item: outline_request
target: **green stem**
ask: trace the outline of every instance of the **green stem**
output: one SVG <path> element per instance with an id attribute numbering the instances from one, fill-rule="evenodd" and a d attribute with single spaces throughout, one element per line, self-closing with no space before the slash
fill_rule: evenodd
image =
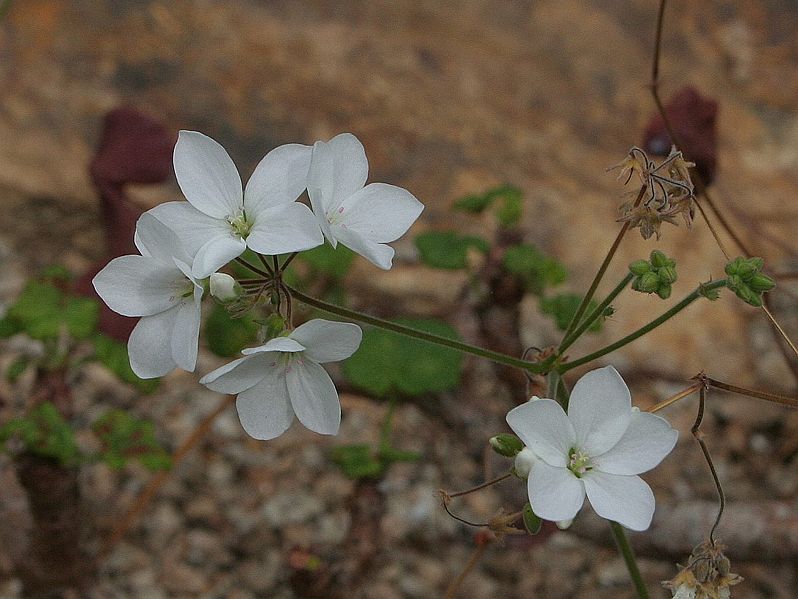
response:
<path id="1" fill-rule="evenodd" d="M 589 288 L 572 319 L 565 333 L 565 337 L 569 336 L 577 326 L 604 275 L 622 240 L 630 225 L 629 221 L 625 221 L 604 259 Z M 647 186 L 643 184 L 634 202 L 633 206 L 635 207 L 639 205 L 645 193 Z"/>
<path id="2" fill-rule="evenodd" d="M 649 595 L 636 561 L 636 558 L 622 526 L 616 522 L 610 520 L 610 527 L 618 549 L 622 556 L 626 565 L 635 588 L 639 599 L 649 599 Z"/>
<path id="3" fill-rule="evenodd" d="M 603 314 L 605 310 L 610 304 L 626 287 L 630 283 L 634 276 L 632 273 L 628 273 L 624 278 L 611 292 L 602 303 L 597 306 L 581 323 L 572 333 L 564 338 L 558 349 L 560 355 L 578 339 L 593 323 L 593 322 Z"/>
<path id="4" fill-rule="evenodd" d="M 440 336 L 401 325 L 397 323 L 371 316 L 333 304 L 324 301 L 305 294 L 291 287 L 285 286 L 295 299 L 315 308 L 344 318 L 401 334 L 421 340 L 487 359 L 498 363 L 522 369 L 532 373 L 543 373 L 544 367 L 540 364 L 527 361 L 505 354 L 482 348 L 452 339 Z"/>
<path id="5" fill-rule="evenodd" d="M 646 325 L 615 342 L 586 356 L 562 365 L 558 370 L 562 373 L 592 361 L 626 345 L 661 325 L 686 307 L 694 301 L 702 296 L 702 290 L 705 292 L 720 288 L 726 285 L 726 280 L 722 279 L 702 286 L 698 288 L 660 316 Z"/>

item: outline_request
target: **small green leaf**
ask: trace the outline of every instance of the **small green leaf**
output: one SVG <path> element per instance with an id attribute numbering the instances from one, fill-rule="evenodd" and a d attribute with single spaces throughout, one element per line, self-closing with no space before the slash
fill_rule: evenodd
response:
<path id="1" fill-rule="evenodd" d="M 304 261 L 314 270 L 328 275 L 336 279 L 340 279 L 344 277 L 351 267 L 355 256 L 354 252 L 341 244 L 334 248 L 327 243 L 325 243 L 317 247 L 299 254 L 298 258 Z"/>
<path id="2" fill-rule="evenodd" d="M 0 319 L 0 338 L 7 338 L 12 336 L 22 331 L 23 330 L 23 326 L 18 320 L 7 317 Z"/>
<path id="3" fill-rule="evenodd" d="M 534 513 L 530 503 L 527 502 L 524 506 L 522 514 L 523 514 L 523 520 L 526 530 L 530 535 L 534 535 L 538 534 L 542 526 L 542 519 Z"/>
<path id="4" fill-rule="evenodd" d="M 56 264 L 45 267 L 39 276 L 43 279 L 48 279 L 56 281 L 70 282 L 73 278 L 73 274 L 63 265 Z"/>
<path id="5" fill-rule="evenodd" d="M 160 383 L 160 379 L 141 379 L 132 371 L 129 362 L 127 347 L 123 344 L 110 337 L 98 333 L 93 339 L 96 359 L 125 382 L 131 384 L 144 393 L 152 393 Z"/>
<path id="6" fill-rule="evenodd" d="M 346 476 L 352 479 L 373 478 L 379 477 L 383 472 L 385 467 L 383 463 L 375 457 L 370 446 L 363 444 L 354 444 L 336 447 L 332 450 L 331 457 L 332 461 L 340 467 Z"/>
<path id="7" fill-rule="evenodd" d="M 576 294 L 566 293 L 562 293 L 550 298 L 543 299 L 540 304 L 540 308 L 543 313 L 553 316 L 559 330 L 566 331 L 581 302 L 582 297 Z M 592 323 L 588 329 L 589 332 L 596 332 L 600 330 L 603 322 L 603 316 L 598 318 Z M 594 300 L 590 300 L 584 315 L 591 314 L 599 304 Z"/>
<path id="8" fill-rule="evenodd" d="M 238 354 L 241 350 L 254 342 L 257 336 L 258 326 L 251 314 L 246 314 L 238 318 L 233 318 L 223 306 L 215 304 L 206 322 L 204 331 L 208 347 L 215 354 L 222 357 L 231 357 Z"/>
<path id="9" fill-rule="evenodd" d="M 503 257 L 504 268 L 509 272 L 519 277 L 528 291 L 537 295 L 542 294 L 547 287 L 561 284 L 567 277 L 567 272 L 562 264 L 556 260 L 547 256 L 531 245 L 521 244 L 507 249 Z"/>
<path id="10" fill-rule="evenodd" d="M 462 236 L 452 231 L 434 231 L 420 234 L 415 239 L 415 244 L 419 252 L 419 257 L 424 264 L 436 268 L 453 270 L 466 268 L 468 264 L 467 258 L 469 249 L 473 247 L 484 253 L 488 253 L 489 245 L 485 240 L 475 236 Z"/>
<path id="11" fill-rule="evenodd" d="M 496 217 L 501 226 L 511 226 L 517 223 L 520 218 L 522 209 L 522 193 L 520 189 L 511 185 L 502 185 L 491 189 L 484 193 L 467 196 L 455 202 L 453 209 L 478 214 L 483 212 L 499 200 L 500 204 L 496 211 Z"/>
<path id="12" fill-rule="evenodd" d="M 75 440 L 73 432 L 69 424 L 51 402 L 44 402 L 35 407 L 28 415 L 13 420 L 0 427 L 0 442 L 4 442 L 14 436 L 18 437 L 23 444 L 26 451 L 35 455 L 55 460 L 66 466 L 71 466 L 80 462 L 81 456 Z"/>
<path id="13" fill-rule="evenodd" d="M 152 422 L 138 418 L 122 410 L 110 410 L 94 423 L 93 428 L 102 446 L 101 459 L 112 468 L 120 469 L 130 460 L 138 460 L 147 468 L 151 470 L 162 470 L 171 468 L 171 458 L 164 448 L 156 440 Z"/>
<path id="14" fill-rule="evenodd" d="M 30 362 L 28 357 L 24 356 L 20 356 L 10 364 L 6 370 L 5 375 L 8 381 L 12 383 L 16 381 L 19 377 L 27 368 Z"/>
<path id="15" fill-rule="evenodd" d="M 90 298 L 68 297 L 64 306 L 63 317 L 72 336 L 77 339 L 84 339 L 89 337 L 97 328 L 99 320 L 100 307 L 97 301 Z"/>
<path id="16" fill-rule="evenodd" d="M 408 396 L 441 391 L 455 387 L 460 379 L 462 364 L 462 355 L 456 351 L 381 329 L 367 329 L 364 333 L 363 340 L 357 352 L 343 364 L 343 373 L 352 384 L 376 397 L 383 397 L 392 391 Z M 429 319 L 400 319 L 395 321 L 406 326 L 452 339 L 458 339 L 456 331 L 445 322 Z"/>

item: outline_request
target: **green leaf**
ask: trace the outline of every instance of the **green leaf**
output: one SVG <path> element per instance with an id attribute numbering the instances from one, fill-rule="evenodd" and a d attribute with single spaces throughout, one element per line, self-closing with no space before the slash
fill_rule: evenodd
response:
<path id="1" fill-rule="evenodd" d="M 231 357 L 238 354 L 241 350 L 250 345 L 257 339 L 258 325 L 251 314 L 245 314 L 238 318 L 233 318 L 223 306 L 215 304 L 206 322 L 204 331 L 208 348 L 217 355 L 223 357 Z"/>
<path id="2" fill-rule="evenodd" d="M 24 331 L 33 338 L 42 340 L 57 338 L 63 327 L 75 338 L 80 339 L 89 337 L 96 329 L 99 317 L 99 304 L 93 299 L 68 296 L 50 283 L 37 281 L 29 281 L 18 299 L 9 309 L 5 324 L 0 329 L 0 334 Z"/>
<path id="3" fill-rule="evenodd" d="M 467 196 L 455 202 L 453 209 L 478 214 L 483 212 L 499 200 L 500 204 L 496 211 L 496 217 L 501 226 L 511 226 L 517 223 L 520 218 L 522 210 L 522 193 L 520 189 L 511 185 L 502 185 L 491 189 L 484 193 Z"/>
<path id="4" fill-rule="evenodd" d="M 55 281 L 60 281 L 67 282 L 73 280 L 73 274 L 63 265 L 56 264 L 45 267 L 39 276 L 43 279 L 49 279 Z"/>
<path id="5" fill-rule="evenodd" d="M 531 245 L 521 244 L 507 249 L 503 257 L 503 266 L 509 272 L 519 277 L 528 291 L 534 294 L 539 295 L 543 293 L 546 287 L 557 285 L 563 282 L 567 277 L 567 272 L 562 264 L 556 260 L 547 256 Z"/>
<path id="6" fill-rule="evenodd" d="M 7 338 L 12 336 L 22 331 L 23 329 L 22 324 L 18 320 L 11 318 L 8 317 L 0 319 L 0 338 Z"/>
<path id="7" fill-rule="evenodd" d="M 132 371 L 129 362 L 127 347 L 114 339 L 98 333 L 94 338 L 95 358 L 125 382 L 131 384 L 144 393 L 152 393 L 160 383 L 160 379 L 141 379 Z"/>
<path id="8" fill-rule="evenodd" d="M 300 253 L 297 258 L 303 260 L 315 271 L 326 274 L 336 279 L 340 279 L 344 277 L 351 267 L 355 256 L 354 252 L 341 244 L 334 248 L 326 242 L 324 244 L 310 250 Z"/>
<path id="9" fill-rule="evenodd" d="M 523 514 L 523 520 L 526 530 L 530 535 L 534 535 L 538 534 L 542 526 L 542 521 L 540 517 L 535 514 L 529 502 L 527 502 L 524 506 L 522 514 Z"/>
<path id="10" fill-rule="evenodd" d="M 468 264 L 467 260 L 468 250 L 473 247 L 484 253 L 488 253 L 489 245 L 484 239 L 474 236 L 462 236 L 452 231 L 424 232 L 415 238 L 415 244 L 419 252 L 419 257 L 424 264 L 436 268 L 453 270 L 466 268 Z"/>
<path id="11" fill-rule="evenodd" d="M 97 328 L 99 321 L 100 306 L 96 300 L 90 298 L 68 297 L 64 306 L 63 317 L 72 336 L 77 339 L 84 339 L 89 337 Z"/>
<path id="12" fill-rule="evenodd" d="M 0 442 L 4 442 L 13 437 L 18 437 L 23 444 L 26 451 L 35 455 L 56 460 L 64 465 L 70 466 L 79 463 L 81 456 L 75 440 L 73 432 L 69 424 L 51 402 L 44 402 L 35 407 L 28 415 L 13 420 L 0 427 Z"/>
<path id="13" fill-rule="evenodd" d="M 331 460 L 340 467 L 346 476 L 352 479 L 373 478 L 379 477 L 383 472 L 385 467 L 382 461 L 376 458 L 368 445 L 362 444 L 355 444 L 336 447 L 331 451 Z"/>
<path id="14" fill-rule="evenodd" d="M 28 357 L 24 356 L 20 356 L 15 361 L 10 364 L 6 370 L 5 375 L 9 382 L 15 382 L 19 377 L 27 368 L 30 362 Z"/>
<path id="15" fill-rule="evenodd" d="M 567 329 L 582 300 L 581 296 L 577 294 L 567 293 L 563 293 L 550 298 L 541 299 L 540 308 L 544 314 L 552 315 L 558 328 L 563 331 Z M 587 330 L 590 332 L 596 332 L 600 330 L 605 316 L 601 316 L 594 321 Z M 590 314 L 599 305 L 595 300 L 591 300 L 588 304 L 585 315 Z"/>
<path id="16" fill-rule="evenodd" d="M 459 352 L 385 330 L 373 328 L 365 331 L 361 345 L 357 352 L 343 364 L 343 371 L 348 380 L 355 386 L 376 397 L 383 397 L 394 391 L 406 396 L 413 396 L 425 393 L 443 391 L 454 387 L 459 383 L 462 366 L 462 356 Z M 459 338 L 456 331 L 446 323 L 431 319 L 399 319 L 395 321 L 409 327 L 453 339 Z"/>
<path id="17" fill-rule="evenodd" d="M 112 468 L 120 469 L 130 460 L 137 460 L 150 470 L 163 470 L 171 467 L 171 457 L 155 438 L 153 423 L 136 417 L 122 410 L 111 410 L 94 423 L 93 428 L 102 446 L 101 459 Z"/>

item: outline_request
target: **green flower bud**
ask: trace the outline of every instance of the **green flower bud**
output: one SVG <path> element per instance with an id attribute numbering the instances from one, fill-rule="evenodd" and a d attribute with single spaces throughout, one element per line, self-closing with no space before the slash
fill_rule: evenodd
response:
<path id="1" fill-rule="evenodd" d="M 632 290 L 640 292 L 642 292 L 641 285 L 640 287 L 641 282 L 641 278 L 638 276 L 633 279 L 631 286 Z"/>
<path id="2" fill-rule="evenodd" d="M 650 271 L 651 269 L 649 262 L 645 260 L 641 259 L 633 262 L 629 265 L 629 269 L 635 276 L 640 276 Z"/>
<path id="3" fill-rule="evenodd" d="M 670 284 L 674 283 L 677 279 L 677 274 L 675 268 L 671 266 L 665 266 L 658 269 L 657 273 L 659 280 L 663 283 Z"/>
<path id="4" fill-rule="evenodd" d="M 726 264 L 725 269 L 726 274 L 730 276 L 734 275 L 738 275 L 739 269 L 744 260 L 740 257 L 738 257 Z"/>
<path id="5" fill-rule="evenodd" d="M 735 294 L 746 303 L 755 307 L 762 307 L 762 302 L 761 295 L 750 288 L 747 285 L 743 284 L 734 289 Z"/>
<path id="6" fill-rule="evenodd" d="M 650 255 L 650 262 L 655 268 L 659 268 L 665 266 L 669 266 L 672 261 L 662 252 L 658 250 L 653 250 Z"/>
<path id="7" fill-rule="evenodd" d="M 505 457 L 514 457 L 522 450 L 524 446 L 520 439 L 514 435 L 509 433 L 502 433 L 490 438 L 489 442 L 493 450 L 497 453 Z"/>
<path id="8" fill-rule="evenodd" d="M 757 272 L 756 266 L 749 261 L 746 261 L 739 265 L 737 271 L 737 275 L 745 281 L 749 281 Z"/>
<path id="9" fill-rule="evenodd" d="M 527 502 L 524 506 L 522 513 L 524 525 L 527 531 L 531 535 L 536 535 L 540 530 L 542 525 L 542 521 L 540 517 L 536 515 L 532 509 L 531 504 Z"/>
<path id="10" fill-rule="evenodd" d="M 652 272 L 648 272 L 640 277 L 640 291 L 647 293 L 652 293 L 656 291 L 660 284 L 659 279 L 656 273 Z"/>
<path id="11" fill-rule="evenodd" d="M 736 292 L 737 289 L 743 287 L 744 283 L 740 276 L 736 274 L 730 274 L 727 280 L 727 286 L 732 290 Z"/>
<path id="12" fill-rule="evenodd" d="M 660 284 L 656 291 L 657 295 L 662 299 L 667 299 L 671 296 L 672 288 L 670 284 L 664 283 L 666 284 Z"/>
<path id="13" fill-rule="evenodd" d="M 753 291 L 761 293 L 769 291 L 775 287 L 775 281 L 771 278 L 761 273 L 757 273 L 752 277 L 748 283 L 748 285 Z"/>

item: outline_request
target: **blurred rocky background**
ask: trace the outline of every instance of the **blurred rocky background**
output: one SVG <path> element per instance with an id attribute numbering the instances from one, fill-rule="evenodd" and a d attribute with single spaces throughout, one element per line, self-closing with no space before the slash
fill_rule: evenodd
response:
<path id="1" fill-rule="evenodd" d="M 420 264 L 411 238 L 420 231 L 452 227 L 489 236 L 495 222 L 451 213 L 454 200 L 507 182 L 520 187 L 526 199 L 520 228 L 525 240 L 566 264 L 569 291 L 584 291 L 616 233 L 618 209 L 627 191 L 607 170 L 641 139 L 654 111 L 649 88 L 657 3 L 650 0 L 406 1 L 14 0 L 0 26 L 0 306 L 9 304 L 41 267 L 59 262 L 79 276 L 104 256 L 104 231 L 89 168 L 108 111 L 130 105 L 165 124 L 167 130 L 198 129 L 220 141 L 247 175 L 267 150 L 286 142 L 310 143 L 350 130 L 365 143 L 371 179 L 406 186 L 428 207 L 409 235 L 397 245 L 397 266 L 385 274 L 360 261 L 349 276 L 354 304 L 382 315 L 446 316 L 467 338 L 478 327 L 461 302 L 467 275 L 438 272 Z M 296 426 L 278 440 L 263 444 L 245 438 L 232 408 L 216 421 L 204 442 L 177 468 L 130 533 L 101 565 L 91 597 L 346 597 L 415 598 L 440 596 L 474 549 L 474 531 L 446 516 L 436 497 L 437 488 L 466 489 L 485 477 L 480 442 L 501 429 L 503 416 L 517 399 L 519 385 L 489 365 L 470 360 L 461 389 L 398 408 L 394 434 L 404 448 L 424 452 L 420 463 L 394 465 L 377 485 L 351 481 L 330 464 L 329 451 L 338 444 L 377 439 L 385 405 L 353 393 L 343 393 L 344 422 L 340 438 L 323 439 Z M 660 85 L 664 98 L 688 84 L 717 102 L 718 169 L 711 189 L 724 216 L 775 274 L 798 269 L 795 235 L 798 218 L 798 5 L 789 0 L 750 2 L 672 0 L 667 11 Z M 737 570 L 747 579 L 734 597 L 795 597 L 798 544 L 798 413 L 748 399 L 712 393 L 704 428 L 731 506 L 719 533 Z M 697 302 L 668 325 L 611 357 L 641 405 L 650 405 L 681 388 L 702 368 L 719 380 L 796 395 L 795 356 L 790 367 L 763 314 L 724 293 L 719 302 Z M 490 545 L 459 597 L 632 597 L 625 570 L 605 529 L 585 510 L 572 530 Z M 651 533 L 631 536 L 655 596 L 667 596 L 655 588 L 703 537 L 714 514 L 714 487 L 690 432 L 696 402 L 688 400 L 664 412 L 683 433 L 674 456 L 649 476 L 660 506 Z M 99 367 L 86 366 L 73 381 L 76 411 L 88 414 L 110 404 L 153 419 L 164 442 L 174 449 L 219 401 L 189 374 L 175 373 L 152 395 L 141 397 Z M 680 278 L 671 303 L 703 281 L 722 276 L 724 257 L 699 217 L 692 229 L 664 225 L 660 243 L 628 234 L 602 288 L 607 292 L 631 261 L 658 247 L 678 260 Z M 96 464 L 80 473 L 87 516 L 101 540 L 139 493 L 151 474 L 132 466 L 118 472 Z M 0 461 L 0 597 L 22 596 L 13 564 L 25 542 L 26 505 L 7 461 Z M 663 309 L 659 298 L 626 293 L 599 334 L 579 342 L 571 353 L 582 356 L 646 322 Z M 518 307 L 517 343 L 542 347 L 558 342 L 557 332 L 531 299 Z M 512 496 L 522 506 L 523 485 L 505 492 L 490 489 L 459 504 L 470 520 L 483 521 Z M 794 340 L 798 335 L 795 283 L 785 279 L 773 295 L 773 311 Z M 142 209 L 181 197 L 173 179 L 156 185 L 130 185 L 124 192 Z M 0 383 L 3 405 L 24 403 L 25 383 Z M 8 340 L 0 348 L 0 361 L 7 366 L 21 349 Z M 197 372 L 207 372 L 220 361 L 205 352 Z"/>

